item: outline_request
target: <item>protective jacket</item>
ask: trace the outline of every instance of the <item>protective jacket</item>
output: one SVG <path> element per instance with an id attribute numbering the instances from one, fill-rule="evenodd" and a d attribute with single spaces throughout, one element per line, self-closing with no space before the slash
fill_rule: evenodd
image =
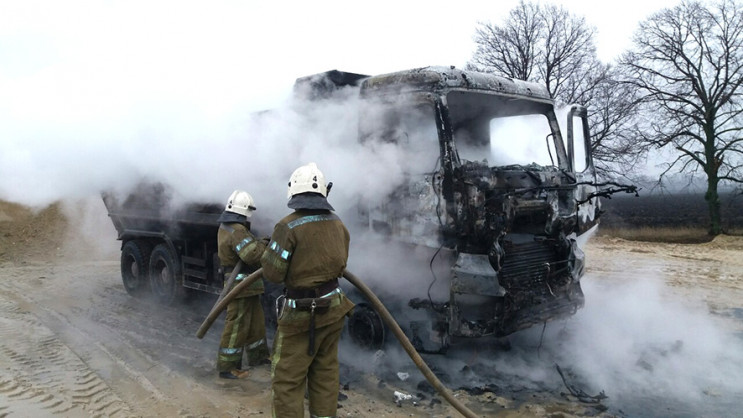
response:
<path id="1" fill-rule="evenodd" d="M 262 240 L 258 239 L 241 223 L 222 223 L 219 228 L 217 237 L 218 243 L 218 256 L 225 275 L 225 280 L 231 274 L 232 270 L 239 260 L 242 260 L 244 264 L 235 281 L 235 285 L 241 280 L 260 267 L 260 262 L 261 256 L 267 246 Z M 264 286 L 262 280 L 258 280 L 249 287 L 242 290 L 236 297 L 238 298 L 247 297 L 264 293 Z"/>
<path id="2" fill-rule="evenodd" d="M 272 282 L 281 283 L 290 291 L 317 288 L 340 277 L 346 266 L 349 250 L 350 234 L 338 216 L 326 210 L 297 210 L 277 223 L 271 237 L 271 241 L 261 259 L 264 278 Z M 334 299 L 327 312 L 316 316 L 315 327 L 319 328 L 338 321 L 354 307 L 353 302 L 342 296 Z M 308 312 L 291 310 L 291 312 L 284 312 L 279 319 L 279 325 L 287 335 L 308 331 L 310 323 L 310 316 Z"/>

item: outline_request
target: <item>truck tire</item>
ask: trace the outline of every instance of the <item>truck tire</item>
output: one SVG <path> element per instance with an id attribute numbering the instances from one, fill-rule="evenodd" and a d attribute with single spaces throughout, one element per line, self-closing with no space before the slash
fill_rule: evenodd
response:
<path id="1" fill-rule="evenodd" d="M 384 323 L 378 313 L 367 302 L 362 302 L 356 304 L 348 321 L 348 328 L 352 341 L 359 346 L 366 349 L 375 350 L 382 349 L 385 343 L 385 337 L 386 331 Z"/>
<path id="2" fill-rule="evenodd" d="M 157 244 L 151 254 L 149 264 L 149 275 L 152 292 L 159 303 L 169 305 L 184 298 L 185 293 L 182 284 L 182 280 L 179 263 L 177 257 L 166 244 Z"/>
<path id="3" fill-rule="evenodd" d="M 149 282 L 148 273 L 151 247 L 147 242 L 138 240 L 129 240 L 122 246 L 121 255 L 121 269 L 122 281 L 125 289 L 131 296 L 139 296 L 146 292 L 149 286 Z"/>

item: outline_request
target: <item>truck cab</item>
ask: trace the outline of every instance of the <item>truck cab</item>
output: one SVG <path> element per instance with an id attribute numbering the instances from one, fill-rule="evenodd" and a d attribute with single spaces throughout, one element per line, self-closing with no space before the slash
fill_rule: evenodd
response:
<path id="1" fill-rule="evenodd" d="M 399 301 L 398 306 L 419 311 L 408 324 L 401 324 L 421 352 L 439 352 L 446 349 L 453 339 L 489 336 L 504 336 L 533 325 L 572 315 L 585 303 L 580 284 L 585 258 L 578 244 L 579 238 L 597 225 L 600 206 L 599 197 L 593 197 L 596 176 L 592 159 L 586 109 L 573 105 L 566 110 L 564 136 L 554 102 L 543 85 L 448 67 L 428 67 L 365 78 L 360 84 L 359 141 L 363 144 L 393 144 L 407 154 L 403 180 L 381 203 L 368 202 L 360 206 L 360 217 L 368 228 L 395 241 L 436 249 L 436 255 L 446 253 L 450 269 L 446 278 L 448 293 L 437 298 L 425 293 L 425 283 L 411 284 L 421 289 L 421 296 Z M 384 332 L 376 315 L 362 303 L 350 321 L 351 335 L 363 344 L 374 347 L 384 342 Z M 387 294 L 381 301 L 394 305 L 395 294 Z"/>

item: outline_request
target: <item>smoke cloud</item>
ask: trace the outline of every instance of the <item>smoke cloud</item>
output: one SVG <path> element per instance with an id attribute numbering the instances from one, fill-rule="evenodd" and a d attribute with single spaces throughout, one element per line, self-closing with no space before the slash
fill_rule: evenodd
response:
<path id="1" fill-rule="evenodd" d="M 636 417 L 679 416 L 734 416 L 743 398 L 740 392 L 743 382 L 743 340 L 720 319 L 711 316 L 704 304 L 682 298 L 660 280 L 648 275 L 620 281 L 589 274 L 582 279 L 587 305 L 571 318 L 524 330 L 503 339 L 468 340 L 450 348 L 446 355 L 425 355 L 426 360 L 449 388 L 494 388 L 496 394 L 522 401 L 533 401 L 532 394 L 543 392 L 555 395 L 569 392 L 567 384 L 589 396 L 606 395 L 602 403 L 613 411 Z M 341 352 L 342 357 L 359 369 L 372 373 L 412 393 L 420 391 L 418 383 L 425 379 L 396 344 L 391 344 L 385 352 L 360 351 L 348 343 Z M 396 378 L 396 372 L 410 373 L 410 382 L 403 382 Z M 562 380 L 556 366 L 564 373 L 566 380 Z"/>
<path id="2" fill-rule="evenodd" d="M 638 409 L 630 414 L 651 415 L 676 411 L 686 414 L 704 411 L 731 411 L 731 405 L 740 401 L 739 388 L 743 386 L 743 342 L 711 316 L 704 305 L 683 299 L 656 278 L 647 276 L 624 281 L 607 281 L 589 274 L 582 281 L 586 297 L 586 307 L 563 327 L 550 326 L 544 337 L 546 351 L 550 352 L 554 361 L 573 370 L 596 392 L 603 389 L 611 398 L 608 403 L 622 406 L 625 411 L 635 405 Z M 531 332 L 523 337 L 527 339 L 534 338 L 535 334 Z"/>

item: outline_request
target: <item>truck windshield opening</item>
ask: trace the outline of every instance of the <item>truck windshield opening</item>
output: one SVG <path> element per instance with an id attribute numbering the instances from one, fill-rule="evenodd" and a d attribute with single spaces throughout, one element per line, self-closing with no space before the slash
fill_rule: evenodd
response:
<path id="1" fill-rule="evenodd" d="M 552 166 L 557 164 L 552 128 L 548 116 L 548 109 L 543 103 L 486 94 L 453 92 L 446 96 L 452 125 L 454 145 L 461 160 L 480 162 L 486 160 L 488 166 L 528 165 Z"/>

